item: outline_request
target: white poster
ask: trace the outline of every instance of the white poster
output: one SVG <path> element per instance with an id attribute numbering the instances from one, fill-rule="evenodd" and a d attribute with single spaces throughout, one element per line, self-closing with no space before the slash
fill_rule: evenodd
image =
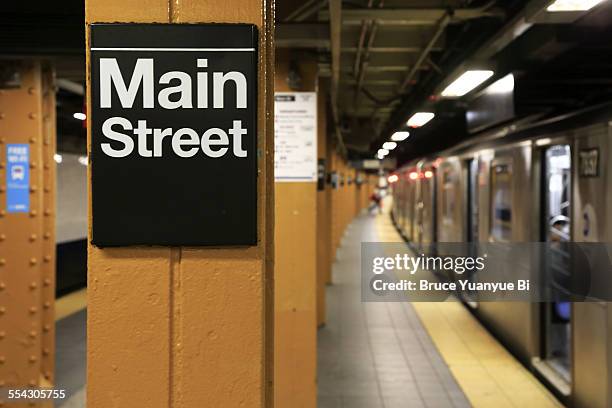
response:
<path id="1" fill-rule="evenodd" d="M 317 182 L 317 96 L 316 92 L 276 92 L 275 97 L 275 182 Z"/>

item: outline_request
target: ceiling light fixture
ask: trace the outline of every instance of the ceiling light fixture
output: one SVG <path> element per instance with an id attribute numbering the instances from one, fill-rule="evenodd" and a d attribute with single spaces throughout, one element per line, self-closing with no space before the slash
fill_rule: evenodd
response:
<path id="1" fill-rule="evenodd" d="M 412 128 L 416 128 L 424 126 L 427 123 L 435 117 L 435 114 L 431 112 L 418 112 L 411 116 L 407 122 L 407 125 Z"/>
<path id="2" fill-rule="evenodd" d="M 73 115 L 73 116 L 75 119 L 83 121 L 86 120 L 86 115 L 84 113 L 80 112 L 75 112 Z"/>
<path id="3" fill-rule="evenodd" d="M 505 94 L 509 93 L 513 91 L 515 86 L 514 75 L 512 74 L 508 74 L 495 82 L 489 86 L 485 89 L 485 93 L 490 94 Z"/>
<path id="4" fill-rule="evenodd" d="M 406 131 L 397 131 L 399 132 L 395 132 L 391 137 L 391 140 L 397 142 L 403 141 L 409 137 L 410 133 Z"/>
<path id="5" fill-rule="evenodd" d="M 470 70 L 465 72 L 443 90 L 441 94 L 444 97 L 460 97 L 465 95 L 477 87 L 493 75 L 495 73 L 490 70 Z"/>
<path id="6" fill-rule="evenodd" d="M 397 144 L 398 143 L 390 141 L 392 142 L 387 142 L 383 143 L 382 148 L 387 150 L 390 151 L 394 149 L 397 145 Z"/>
<path id="7" fill-rule="evenodd" d="M 564 12 L 581 11 L 585 11 L 589 10 L 603 1 L 604 0 L 555 0 L 552 4 L 547 7 L 547 12 Z"/>

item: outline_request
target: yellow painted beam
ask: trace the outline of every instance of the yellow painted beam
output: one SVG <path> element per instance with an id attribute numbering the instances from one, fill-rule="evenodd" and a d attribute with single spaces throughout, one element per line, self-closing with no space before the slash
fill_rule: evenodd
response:
<path id="1" fill-rule="evenodd" d="M 87 405 L 94 408 L 121 407 L 173 408 L 228 407 L 272 407 L 273 383 L 273 181 L 273 113 L 273 3 L 263 0 L 86 0 L 86 25 L 98 22 L 202 23 L 252 23 L 259 27 L 258 108 L 257 124 L 258 136 L 258 246 L 249 248 L 214 249 L 173 247 L 98 248 L 88 245 L 88 356 Z"/>
<path id="2" fill-rule="evenodd" d="M 316 335 L 317 319 L 316 314 L 317 272 L 316 255 L 317 196 L 316 182 L 281 182 L 275 184 L 275 352 L 275 407 L 316 407 Z M 276 70 L 275 91 L 282 92 L 290 91 L 287 81 L 291 61 L 297 61 L 302 80 L 302 91 L 316 91 L 317 64 L 315 59 L 301 57 L 284 50 L 278 52 L 276 58 Z"/>

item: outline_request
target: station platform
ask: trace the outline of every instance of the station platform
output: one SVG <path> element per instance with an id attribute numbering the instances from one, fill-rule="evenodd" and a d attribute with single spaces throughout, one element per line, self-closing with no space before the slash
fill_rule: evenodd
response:
<path id="1" fill-rule="evenodd" d="M 470 407 L 556 407 L 561 405 L 548 390 L 505 349 L 469 312 L 460 302 L 451 301 L 437 303 L 362 302 L 360 280 L 360 242 L 401 242 L 402 238 L 392 224 L 389 214 L 371 215 L 365 214 L 356 218 L 346 230 L 333 267 L 333 284 L 327 288 L 328 311 L 326 324 L 318 332 L 318 408 Z"/>
<path id="2" fill-rule="evenodd" d="M 66 393 L 66 399 L 56 403 L 56 408 L 82 408 L 86 406 L 85 400 L 86 388 L 86 329 L 87 314 L 86 307 L 86 288 L 60 298 L 56 303 L 56 382 Z"/>
<path id="3" fill-rule="evenodd" d="M 333 266 L 333 284 L 327 287 L 327 323 L 318 331 L 318 408 L 377 408 L 422 407 L 426 408 L 463 407 L 558 407 L 562 406 L 546 388 L 527 370 L 477 321 L 461 303 L 453 301 L 438 303 L 361 302 L 360 255 L 361 242 L 402 242 L 387 213 L 378 215 L 361 214 L 347 228 Z M 86 404 L 86 291 L 82 290 L 59 299 L 56 306 L 57 320 L 56 354 L 57 358 L 56 382 L 66 389 L 68 398 L 56 406 L 60 408 L 84 408 Z"/>

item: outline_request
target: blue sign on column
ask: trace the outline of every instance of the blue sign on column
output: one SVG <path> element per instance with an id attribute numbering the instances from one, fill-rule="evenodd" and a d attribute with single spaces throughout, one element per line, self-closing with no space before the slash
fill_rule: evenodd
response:
<path id="1" fill-rule="evenodd" d="M 6 172 L 7 186 L 6 190 L 7 212 L 29 212 L 30 207 L 29 182 L 29 144 L 7 144 L 7 167 Z"/>

